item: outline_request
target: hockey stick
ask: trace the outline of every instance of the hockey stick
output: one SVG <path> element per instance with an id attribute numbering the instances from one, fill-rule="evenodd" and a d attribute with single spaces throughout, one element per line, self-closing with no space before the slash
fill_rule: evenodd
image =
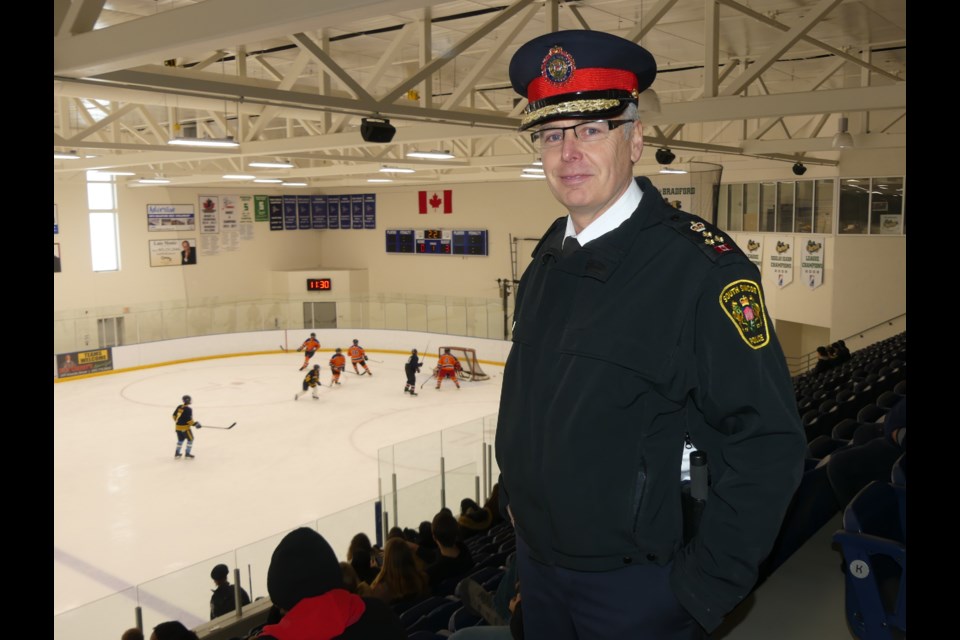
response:
<path id="1" fill-rule="evenodd" d="M 227 427 L 219 426 L 208 425 L 204 427 L 202 425 L 201 428 L 207 428 L 222 429 L 227 430 L 231 429 L 236 426 L 237 422 L 233 422 L 230 426 Z"/>
<path id="2" fill-rule="evenodd" d="M 279 345 L 280 350 L 284 352 L 287 352 L 287 350 L 283 345 Z"/>
<path id="3" fill-rule="evenodd" d="M 437 376 L 438 371 L 434 371 L 432 375 L 425 380 L 421 385 L 420 389 L 422 390 L 426 383 L 430 381 L 431 379 L 435 379 Z"/>

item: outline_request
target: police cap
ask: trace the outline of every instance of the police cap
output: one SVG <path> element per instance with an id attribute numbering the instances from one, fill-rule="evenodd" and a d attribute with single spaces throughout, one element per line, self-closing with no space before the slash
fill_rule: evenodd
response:
<path id="1" fill-rule="evenodd" d="M 637 104 L 639 94 L 652 84 L 656 74 L 656 63 L 649 51 L 629 40 L 604 32 L 584 30 L 567 30 L 542 35 L 521 46 L 514 55 L 509 65 L 509 75 L 514 90 L 529 101 L 523 113 L 520 131 L 554 120 L 579 118 L 606 119 L 619 114 L 631 103 Z"/>

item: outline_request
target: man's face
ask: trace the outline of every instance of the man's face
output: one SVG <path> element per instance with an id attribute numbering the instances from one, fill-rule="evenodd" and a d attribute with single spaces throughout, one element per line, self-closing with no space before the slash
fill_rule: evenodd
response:
<path id="1" fill-rule="evenodd" d="M 622 127 L 611 131 L 609 136 L 602 140 L 583 143 L 575 137 L 573 130 L 565 131 L 562 145 L 542 150 L 541 158 L 546 178 L 551 191 L 557 200 L 563 204 L 574 217 L 576 223 L 585 226 L 605 212 L 626 189 L 633 178 L 632 171 L 633 165 L 640 157 L 643 145 L 642 126 L 638 122 L 629 127 L 629 135 Z M 547 123 L 539 128 L 566 127 L 588 120 L 568 119 Z"/>

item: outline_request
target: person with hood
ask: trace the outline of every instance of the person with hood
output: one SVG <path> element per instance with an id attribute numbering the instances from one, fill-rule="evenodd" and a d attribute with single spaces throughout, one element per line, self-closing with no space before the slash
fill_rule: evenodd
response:
<path id="1" fill-rule="evenodd" d="M 267 590 L 274 606 L 282 616 L 277 623 L 264 625 L 257 640 L 364 640 L 370 638 L 381 640 L 406 640 L 407 634 L 395 613 L 383 602 L 374 598 L 363 598 L 350 592 L 344 587 L 341 569 L 335 553 L 322 535 L 309 528 L 301 527 L 290 532 L 281 541 L 273 553 L 267 576 Z"/>

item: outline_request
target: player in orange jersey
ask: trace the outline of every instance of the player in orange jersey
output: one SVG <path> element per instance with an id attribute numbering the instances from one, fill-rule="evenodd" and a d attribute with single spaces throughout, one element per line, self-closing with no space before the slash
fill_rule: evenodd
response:
<path id="1" fill-rule="evenodd" d="M 312 358 L 321 345 L 317 340 L 315 333 L 311 333 L 309 338 L 303 342 L 303 343 L 297 350 L 298 352 L 302 351 L 305 352 L 305 357 L 304 362 L 300 369 L 301 372 L 308 367 L 310 359 Z"/>
<path id="2" fill-rule="evenodd" d="M 348 350 L 355 373 L 362 375 L 358 369 L 358 364 L 362 366 L 366 374 L 373 376 L 366 363 L 368 359 L 363 348 L 359 346 L 357 339 L 353 339 L 353 345 Z"/>
<path id="3" fill-rule="evenodd" d="M 440 389 L 441 383 L 444 378 L 449 378 L 453 380 L 457 388 L 461 388 L 457 377 L 462 368 L 457 358 L 450 353 L 450 348 L 444 349 L 444 354 L 440 356 L 438 364 L 436 389 Z"/>
<path id="4" fill-rule="evenodd" d="M 331 358 L 329 362 L 333 378 L 332 377 L 331 386 L 340 385 L 340 375 L 345 369 L 346 359 L 342 352 L 341 348 L 336 348 L 335 354 Z"/>

